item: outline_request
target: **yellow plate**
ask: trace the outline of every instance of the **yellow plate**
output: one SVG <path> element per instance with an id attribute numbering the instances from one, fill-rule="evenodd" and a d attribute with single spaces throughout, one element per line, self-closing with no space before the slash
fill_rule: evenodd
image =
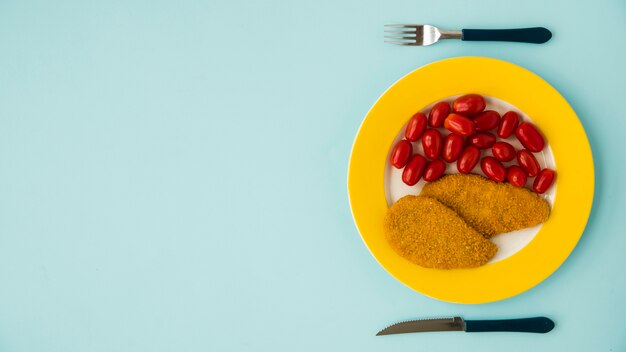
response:
<path id="1" fill-rule="evenodd" d="M 348 192 L 354 220 L 363 240 L 377 261 L 395 278 L 417 291 L 436 299 L 458 303 L 484 303 L 505 299 L 530 289 L 548 277 L 564 262 L 577 243 L 584 230 L 592 205 L 594 189 L 594 171 L 591 151 L 585 132 L 574 111 L 560 94 L 542 78 L 519 66 L 500 60 L 478 57 L 460 57 L 439 61 L 420 68 L 403 77 L 386 91 L 371 108 L 358 131 L 351 154 L 348 173 Z M 382 226 L 387 207 L 384 183 L 384 168 L 392 142 L 413 113 L 440 99 L 465 93 L 478 93 L 498 98 L 512 104 L 531 117 L 549 141 L 557 168 L 557 192 L 551 215 L 531 242 L 518 252 L 504 260 L 473 269 L 446 270 L 426 269 L 409 262 L 395 253 L 386 241 L 382 232 Z"/>

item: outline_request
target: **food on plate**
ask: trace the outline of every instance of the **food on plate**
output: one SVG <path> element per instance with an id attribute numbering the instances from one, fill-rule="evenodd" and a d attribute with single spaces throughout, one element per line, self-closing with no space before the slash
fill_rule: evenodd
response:
<path id="1" fill-rule="evenodd" d="M 513 186 L 507 183 L 496 183 L 478 175 L 451 174 L 443 177 L 435 182 L 426 184 L 423 188 L 420 195 L 436 199 L 457 213 L 471 226 L 488 239 L 498 234 L 517 230 L 537 225 L 546 221 L 550 212 L 550 207 L 546 200 L 527 189 Z"/>
<path id="2" fill-rule="evenodd" d="M 532 152 L 539 152 L 543 150 L 545 143 L 543 137 L 537 128 L 532 124 L 528 122 L 522 122 L 517 128 L 515 132 L 516 137 L 521 143 L 524 147 Z"/>
<path id="3" fill-rule="evenodd" d="M 492 147 L 492 153 L 495 158 L 503 162 L 507 162 L 513 160 L 516 156 L 516 150 L 510 143 L 500 141 L 495 143 Z"/>
<path id="4" fill-rule="evenodd" d="M 506 138 L 510 137 L 512 133 L 516 130 L 519 122 L 519 116 L 516 112 L 512 111 L 508 111 L 503 115 L 498 127 L 497 134 L 500 138 Z"/>
<path id="5" fill-rule="evenodd" d="M 451 132 L 457 134 L 461 136 L 468 136 L 472 135 L 475 131 L 475 127 L 473 121 L 467 117 L 457 114 L 453 113 L 448 115 L 444 122 L 444 127 Z"/>
<path id="6" fill-rule="evenodd" d="M 405 139 L 409 141 L 414 142 L 418 140 L 422 135 L 426 128 L 427 124 L 427 119 L 424 113 L 418 112 L 410 119 L 405 130 Z"/>
<path id="7" fill-rule="evenodd" d="M 477 94 L 466 94 L 455 99 L 452 105 L 452 110 L 456 113 L 469 116 L 473 116 L 476 115 L 484 110 L 486 106 L 486 102 L 482 96 Z"/>
<path id="8" fill-rule="evenodd" d="M 404 183 L 410 186 L 414 185 L 419 181 L 423 174 L 427 165 L 427 160 L 423 156 L 419 154 L 414 154 L 408 162 L 403 171 L 402 175 L 402 179 Z"/>
<path id="9" fill-rule="evenodd" d="M 466 268 L 477 267 L 485 264 L 493 257 L 497 250 L 496 245 L 486 239 L 453 211 L 433 198 L 409 195 L 400 199 L 388 209 L 384 222 L 384 233 L 388 242 L 395 252 L 406 259 L 421 266 L 429 268 L 446 269 Z"/>
<path id="10" fill-rule="evenodd" d="M 481 160 L 481 168 L 484 174 L 490 179 L 496 182 L 503 182 L 506 178 L 506 169 L 496 158 L 487 156 Z"/>
<path id="11" fill-rule="evenodd" d="M 527 175 L 525 171 L 521 167 L 517 165 L 511 165 L 507 170 L 507 175 L 506 177 L 508 182 L 512 185 L 518 187 L 525 187 L 527 180 Z"/>
<path id="12" fill-rule="evenodd" d="M 463 137 L 452 133 L 445 137 L 443 147 L 442 153 L 442 157 L 446 162 L 451 163 L 456 161 L 460 156 L 463 150 L 464 144 L 465 143 Z"/>
<path id="13" fill-rule="evenodd" d="M 490 148 L 494 145 L 496 141 L 496 137 L 492 134 L 488 132 L 480 132 L 471 136 L 469 139 L 470 144 L 474 145 L 480 149 L 485 149 Z"/>
<path id="14" fill-rule="evenodd" d="M 478 163 L 480 159 L 480 151 L 476 146 L 470 145 L 465 148 L 457 161 L 457 168 L 460 173 L 465 174 L 471 172 Z"/>
<path id="15" fill-rule="evenodd" d="M 412 154 L 413 149 L 412 145 L 409 141 L 405 140 L 400 140 L 394 147 L 391 153 L 390 162 L 393 166 L 399 169 L 403 168 L 407 163 Z"/>
<path id="16" fill-rule="evenodd" d="M 500 115 L 498 112 L 491 110 L 486 110 L 476 116 L 473 120 L 475 127 L 475 131 L 489 131 L 497 127 L 500 121 Z"/>
<path id="17" fill-rule="evenodd" d="M 450 104 L 444 101 L 442 101 L 435 104 L 432 108 L 429 114 L 428 121 L 430 126 L 435 128 L 443 126 L 444 121 L 450 112 Z"/>
<path id="18" fill-rule="evenodd" d="M 541 194 L 547 192 L 554 183 L 556 176 L 554 169 L 542 168 L 534 153 L 542 152 L 547 143 L 537 127 L 531 123 L 522 121 L 517 112 L 509 111 L 502 116 L 495 110 L 486 110 L 485 98 L 476 94 L 467 94 L 455 99 L 452 105 L 444 101 L 434 104 L 429 113 L 418 112 L 411 117 L 404 132 L 404 139 L 394 145 L 389 161 L 393 166 L 402 170 L 402 181 L 409 186 L 414 186 L 422 179 L 426 182 L 419 196 L 405 196 L 389 207 L 384 223 L 384 234 L 394 251 L 410 261 L 424 267 L 443 269 L 470 268 L 484 265 L 496 254 L 497 246 L 490 241 L 493 236 L 538 225 L 546 221 L 550 214 L 550 204 Z M 455 162 L 458 173 L 446 175 L 448 164 Z M 513 137 L 520 142 L 524 149 L 517 150 Z M 479 162 L 483 176 L 474 173 Z"/>
<path id="19" fill-rule="evenodd" d="M 423 179 L 428 182 L 432 182 L 435 181 L 441 177 L 445 171 L 446 165 L 444 161 L 438 159 L 430 162 L 427 166 L 424 172 Z"/>
<path id="20" fill-rule="evenodd" d="M 537 175 L 540 169 L 539 164 L 534 155 L 530 152 L 524 149 L 517 152 L 517 159 L 518 163 L 526 172 L 528 176 L 533 177 Z"/>
<path id="21" fill-rule="evenodd" d="M 554 181 L 556 174 L 554 170 L 548 169 L 547 168 L 540 171 L 534 181 L 533 186 L 533 190 L 537 193 L 541 194 L 545 192 L 551 186 Z"/>
<path id="22" fill-rule="evenodd" d="M 434 160 L 440 157 L 443 142 L 443 138 L 440 132 L 436 129 L 427 129 L 422 138 L 422 143 L 424 154 L 429 160 Z"/>

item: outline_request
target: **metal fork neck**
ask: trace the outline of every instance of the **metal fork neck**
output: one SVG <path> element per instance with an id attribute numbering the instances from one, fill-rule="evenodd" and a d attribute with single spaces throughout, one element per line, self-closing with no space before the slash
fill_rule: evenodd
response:
<path id="1" fill-rule="evenodd" d="M 458 30 L 442 30 L 440 29 L 441 36 L 440 39 L 461 39 L 462 37 L 462 31 Z"/>

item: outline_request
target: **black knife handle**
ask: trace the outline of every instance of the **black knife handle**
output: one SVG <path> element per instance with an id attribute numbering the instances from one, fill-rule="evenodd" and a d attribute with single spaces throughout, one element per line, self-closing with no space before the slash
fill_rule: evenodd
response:
<path id="1" fill-rule="evenodd" d="M 552 37 L 552 33 L 547 29 L 543 27 L 535 27 L 531 28 L 507 29 L 462 29 L 462 40 L 467 41 L 497 41 L 520 42 L 532 43 L 539 44 L 547 42 Z"/>
<path id="2" fill-rule="evenodd" d="M 501 320 L 465 320 L 466 332 L 492 332 L 497 331 L 518 332 L 541 333 L 546 333 L 550 331 L 554 328 L 555 324 L 551 319 L 544 317 L 534 317 L 532 318 L 513 319 Z"/>

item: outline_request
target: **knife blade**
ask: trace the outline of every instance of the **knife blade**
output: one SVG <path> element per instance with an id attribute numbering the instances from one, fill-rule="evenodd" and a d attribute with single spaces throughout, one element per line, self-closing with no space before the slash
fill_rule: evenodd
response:
<path id="1" fill-rule="evenodd" d="M 429 319 L 413 320 L 396 323 L 378 332 L 376 336 L 407 333 L 420 332 L 456 331 L 473 332 L 489 332 L 496 331 L 542 333 L 546 333 L 550 331 L 554 328 L 555 324 L 551 319 L 544 317 L 539 317 L 512 319 L 490 320 L 465 320 L 461 317 L 457 317 Z"/>

